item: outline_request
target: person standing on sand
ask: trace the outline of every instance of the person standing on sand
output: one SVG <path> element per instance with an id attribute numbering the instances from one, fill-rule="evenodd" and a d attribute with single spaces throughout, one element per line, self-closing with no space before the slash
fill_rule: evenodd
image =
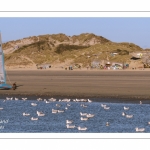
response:
<path id="1" fill-rule="evenodd" d="M 16 83 L 17 82 L 13 83 L 12 88 L 14 90 L 15 90 L 17 86 L 16 87 Z"/>

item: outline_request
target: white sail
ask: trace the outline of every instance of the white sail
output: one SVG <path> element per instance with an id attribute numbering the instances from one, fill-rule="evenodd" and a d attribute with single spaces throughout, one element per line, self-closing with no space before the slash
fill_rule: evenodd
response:
<path id="1" fill-rule="evenodd" d="M 1 32 L 0 35 L 0 89 L 10 89 L 13 87 L 7 84 L 6 83 L 6 77 L 4 65 L 4 56 L 2 48 L 2 43 Z"/>
<path id="2" fill-rule="evenodd" d="M 0 85 L 2 83 L 6 83 L 5 74 L 4 69 L 5 71 L 4 66 L 4 57 L 2 49 L 2 45 L 1 32 L 0 34 Z"/>

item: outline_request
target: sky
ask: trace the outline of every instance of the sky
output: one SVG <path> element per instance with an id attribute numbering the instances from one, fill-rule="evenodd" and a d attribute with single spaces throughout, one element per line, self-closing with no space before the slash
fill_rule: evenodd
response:
<path id="1" fill-rule="evenodd" d="M 150 17 L 95 17 L 0 17 L 0 29 L 2 36 L 2 41 L 4 42 L 25 38 L 31 36 L 35 36 L 47 34 L 54 34 L 63 33 L 69 36 L 78 35 L 82 33 L 94 33 L 95 35 L 102 36 L 112 41 L 113 42 L 126 42 L 133 43 L 141 47 L 142 48 L 150 48 Z"/>

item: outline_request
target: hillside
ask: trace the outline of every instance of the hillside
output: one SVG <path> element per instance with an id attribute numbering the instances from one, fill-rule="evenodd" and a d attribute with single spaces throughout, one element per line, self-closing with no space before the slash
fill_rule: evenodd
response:
<path id="1" fill-rule="evenodd" d="M 68 35 L 62 34 L 42 35 L 29 37 L 14 41 L 10 41 L 6 43 L 3 43 L 3 48 L 5 56 L 5 65 L 10 67 L 15 66 L 20 66 L 18 67 L 24 66 L 28 67 L 29 66 L 35 66 L 38 64 L 52 64 L 52 66 L 54 66 L 58 64 L 64 64 L 64 66 L 67 61 L 68 63 L 67 65 L 75 64 L 76 63 L 80 64 L 84 67 L 88 65 L 93 61 L 100 61 L 105 60 L 113 62 L 128 62 L 128 64 L 131 60 L 130 61 L 131 56 L 129 54 L 132 52 L 136 52 L 143 51 L 143 49 L 136 45 L 132 43 L 116 43 L 109 40 L 103 37 L 88 33 L 83 33 L 83 34 L 71 36 L 66 36 Z M 118 55 L 111 55 L 114 53 L 118 53 Z"/>

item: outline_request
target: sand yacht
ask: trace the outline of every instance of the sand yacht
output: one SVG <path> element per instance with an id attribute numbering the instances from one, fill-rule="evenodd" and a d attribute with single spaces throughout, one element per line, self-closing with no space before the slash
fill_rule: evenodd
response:
<path id="1" fill-rule="evenodd" d="M 6 74 L 4 62 L 4 54 L 2 49 L 2 45 L 1 32 L 0 35 L 0 89 L 3 89 L 1 90 L 6 89 L 12 89 L 12 86 L 7 84 L 6 81 Z"/>

